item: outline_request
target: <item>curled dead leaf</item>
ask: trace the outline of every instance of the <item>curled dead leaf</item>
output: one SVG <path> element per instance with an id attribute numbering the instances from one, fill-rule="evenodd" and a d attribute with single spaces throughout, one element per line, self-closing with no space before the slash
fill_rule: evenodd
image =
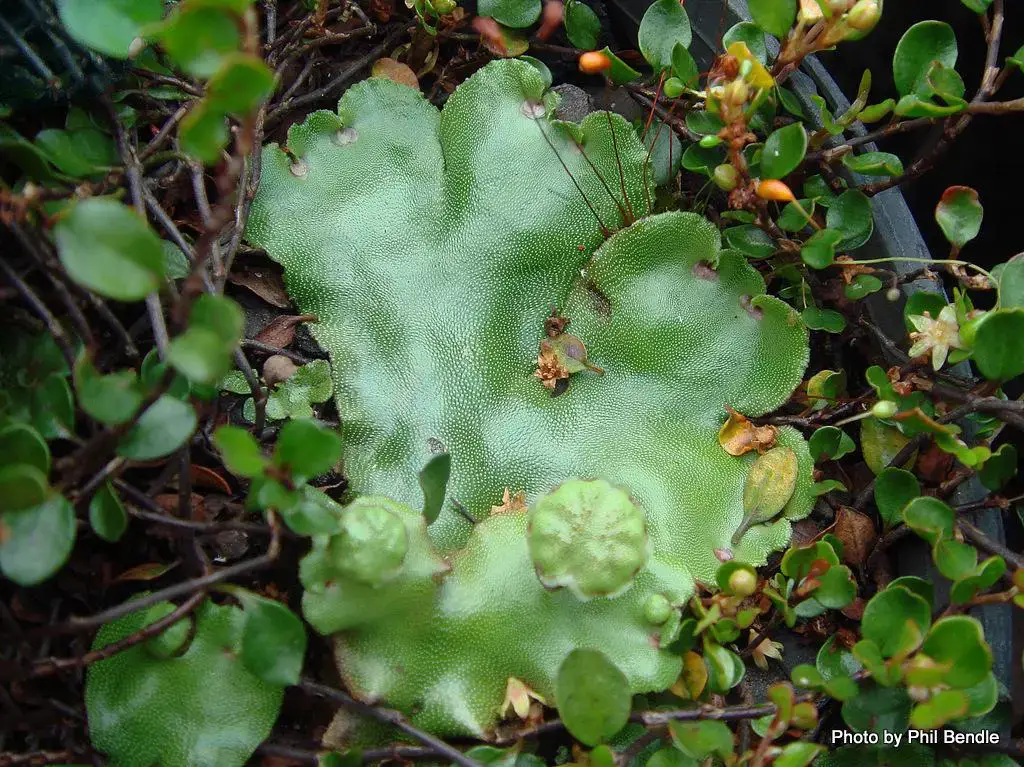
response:
<path id="1" fill-rule="evenodd" d="M 697 653 L 691 650 L 686 652 L 682 658 L 683 663 L 680 675 L 676 681 L 669 690 L 682 699 L 696 700 L 705 689 L 708 679 L 708 669 L 702 657 Z"/>
<path id="2" fill-rule="evenodd" d="M 281 275 L 268 268 L 260 268 L 230 273 L 228 280 L 233 284 L 246 288 L 272 306 L 284 309 L 291 306 L 291 301 L 287 294 Z"/>
<path id="3" fill-rule="evenodd" d="M 778 430 L 772 425 L 757 426 L 742 414 L 726 406 L 729 416 L 721 428 L 718 437 L 720 445 L 729 455 L 740 456 L 753 450 L 761 454 L 775 445 Z"/>
<path id="4" fill-rule="evenodd" d="M 850 507 L 841 506 L 837 512 L 836 519 L 831 531 L 842 544 L 843 548 L 842 561 L 851 566 L 859 566 L 865 563 L 878 538 L 874 523 L 868 516 Z"/>
<path id="5" fill-rule="evenodd" d="M 419 90 L 419 82 L 416 74 L 408 65 L 391 58 L 381 58 L 374 63 L 371 72 L 372 77 L 383 77 L 399 84 L 407 86 L 415 90 Z"/>
<path id="6" fill-rule="evenodd" d="M 190 467 L 190 475 L 191 481 L 194 487 L 198 487 L 215 490 L 230 496 L 232 490 L 226 479 L 215 471 L 207 467 L 199 465 L 193 464 Z"/>
<path id="7" fill-rule="evenodd" d="M 157 579 L 177 566 L 178 562 L 176 561 L 169 564 L 159 563 L 147 563 L 138 565 L 123 572 L 112 580 L 113 583 L 133 581 L 149 581 Z"/>
<path id="8" fill-rule="evenodd" d="M 263 378 L 268 387 L 272 388 L 279 383 L 289 379 L 299 368 L 291 359 L 282 355 L 273 355 L 266 360 L 263 367 Z"/>
<path id="9" fill-rule="evenodd" d="M 498 514 L 524 512 L 528 509 L 525 499 L 525 493 L 522 491 L 518 491 L 513 494 L 509 488 L 505 488 L 501 505 L 491 506 L 490 514 Z"/>
<path id="10" fill-rule="evenodd" d="M 315 315 L 307 314 L 305 315 L 289 315 L 279 316 L 270 321 L 256 336 L 254 340 L 260 343 L 280 349 L 286 347 L 292 343 L 299 324 L 307 322 L 317 322 L 319 318 Z"/>

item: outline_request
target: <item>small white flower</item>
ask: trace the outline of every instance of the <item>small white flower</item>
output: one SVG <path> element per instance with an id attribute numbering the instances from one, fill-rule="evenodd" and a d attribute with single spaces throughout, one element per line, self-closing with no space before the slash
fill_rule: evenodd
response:
<path id="1" fill-rule="evenodd" d="M 963 349 L 954 307 L 948 305 L 941 310 L 937 319 L 932 319 L 928 311 L 921 315 L 910 315 L 908 319 L 917 330 L 910 333 L 910 338 L 914 342 L 909 351 L 909 357 L 917 357 L 930 351 L 934 370 L 939 370 L 945 362 L 950 349 Z"/>

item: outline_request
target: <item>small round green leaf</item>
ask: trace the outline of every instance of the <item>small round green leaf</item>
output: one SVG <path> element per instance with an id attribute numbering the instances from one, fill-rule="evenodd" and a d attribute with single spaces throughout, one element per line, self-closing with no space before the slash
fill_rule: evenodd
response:
<path id="1" fill-rule="evenodd" d="M 119 540 L 127 528 L 128 521 L 127 514 L 113 487 L 109 482 L 105 482 L 95 493 L 89 503 L 89 513 L 90 525 L 97 536 L 108 542 L 115 542 Z"/>
<path id="2" fill-rule="evenodd" d="M 230 139 L 224 113 L 212 108 L 205 100 L 195 104 L 186 116 L 182 119 L 179 130 L 179 138 L 183 150 L 206 164 L 213 164 L 220 160 L 222 151 Z"/>
<path id="3" fill-rule="evenodd" d="M 109 425 L 123 424 L 132 418 L 143 402 L 144 395 L 134 370 L 124 370 L 106 375 L 99 374 L 89 357 L 83 354 L 76 362 L 74 373 L 75 386 L 79 404 L 84 411 L 99 422 Z"/>
<path id="4" fill-rule="evenodd" d="M 854 732 L 872 732 L 878 734 L 880 739 L 885 732 L 904 732 L 907 728 L 912 702 L 904 689 L 877 686 L 862 690 L 860 694 L 844 702 L 841 713 L 844 721 Z"/>
<path id="5" fill-rule="evenodd" d="M 920 486 L 916 478 L 911 472 L 895 467 L 886 467 L 877 475 L 873 491 L 877 508 L 886 528 L 891 528 L 903 521 L 902 511 L 907 504 L 921 495 Z"/>
<path id="6" fill-rule="evenodd" d="M 797 10 L 797 0 L 748 0 L 748 8 L 754 22 L 764 31 L 781 39 L 786 37 L 796 18 Z"/>
<path id="7" fill-rule="evenodd" d="M 955 514 L 952 509 L 942 501 L 936 498 L 924 496 L 912 499 L 903 509 L 903 516 L 905 523 L 921 536 L 933 544 L 941 538 L 946 538 L 952 536 Z"/>
<path id="8" fill-rule="evenodd" d="M 945 617 L 936 622 L 926 636 L 921 647 L 921 652 L 941 664 L 949 664 L 949 669 L 945 675 L 944 682 L 954 688 L 964 689 L 980 683 L 991 671 L 993 659 L 991 650 L 985 641 L 982 626 L 975 618 L 960 615 Z"/>
<path id="9" fill-rule="evenodd" d="M 172 340 L 168 352 L 168 362 L 177 370 L 193 382 L 211 384 L 218 382 L 229 372 L 233 363 L 232 354 L 238 343 L 242 333 L 244 318 L 241 308 L 232 299 L 219 295 L 204 294 L 197 298 L 191 309 L 188 327 L 184 333 Z"/>
<path id="10" fill-rule="evenodd" d="M 709 720 L 692 722 L 670 722 L 669 729 L 672 739 L 677 748 L 692 759 L 703 760 L 713 755 L 724 757 L 733 753 L 733 734 L 729 728 L 724 722 Z"/>
<path id="11" fill-rule="evenodd" d="M 801 312 L 801 317 L 806 327 L 812 330 L 819 330 L 832 333 L 840 333 L 846 328 L 846 321 L 844 317 L 836 311 L 814 307 L 809 307 Z"/>
<path id="12" fill-rule="evenodd" d="M 340 458 L 342 442 L 340 436 L 332 430 L 310 419 L 290 421 L 283 426 L 279 433 L 273 457 L 274 464 L 291 472 L 295 481 L 299 482 L 331 470 Z"/>
<path id="13" fill-rule="evenodd" d="M 766 39 L 764 31 L 756 24 L 744 21 L 736 24 L 729 28 L 722 37 L 722 47 L 727 50 L 733 42 L 743 42 L 758 61 L 766 63 L 768 55 Z"/>
<path id="14" fill-rule="evenodd" d="M 233 54 L 224 60 L 220 67 L 209 80 L 207 87 L 207 98 L 213 109 L 226 113 L 245 115 L 251 113 L 273 93 L 276 78 L 270 68 L 258 57 L 245 54 Z"/>
<path id="15" fill-rule="evenodd" d="M 627 723 L 631 705 L 630 685 L 625 675 L 598 649 L 580 648 L 572 651 L 566 656 L 558 670 L 555 687 L 555 701 L 560 716 L 570 734 L 585 745 L 594 746 L 606 741 L 620 731 Z"/>
<path id="16" fill-rule="evenodd" d="M 62 567 L 72 550 L 76 535 L 76 522 L 74 509 L 62 495 L 53 492 L 47 499 L 37 505 L 17 511 L 7 511 L 0 519 L 0 525 L 4 530 L 4 534 L 0 539 L 0 570 L 7 577 L 21 586 L 33 586 L 46 580 Z"/>
<path id="17" fill-rule="evenodd" d="M 935 218 L 948 241 L 958 249 L 978 235 L 983 218 L 983 208 L 979 201 L 978 193 L 973 188 L 962 186 L 952 186 L 945 190 L 935 210 Z"/>
<path id="18" fill-rule="evenodd" d="M 973 354 L 973 358 L 980 372 L 989 380 L 1007 381 L 1024 373 L 1024 308 L 1002 309 L 988 313 L 977 325 Z"/>
<path id="19" fill-rule="evenodd" d="M 163 14 L 163 2 L 159 0 L 59 0 L 58 5 L 59 16 L 69 34 L 79 42 L 108 56 L 124 59 L 129 57 L 129 50 L 134 40 L 142 35 L 147 26 L 160 21 Z"/>
<path id="20" fill-rule="evenodd" d="M 883 287 L 883 283 L 878 277 L 868 274 L 860 274 L 855 276 L 851 283 L 845 286 L 844 291 L 845 296 L 850 300 L 859 300 L 869 295 L 878 291 Z"/>
<path id="21" fill-rule="evenodd" d="M 744 224 L 739 226 L 731 227 L 724 231 L 724 239 L 729 247 L 752 259 L 761 259 L 769 257 L 775 253 L 778 249 L 774 241 L 764 230 L 754 224 Z"/>
<path id="22" fill-rule="evenodd" d="M 300 678 L 307 642 L 307 635 L 301 620 L 283 604 L 240 588 L 232 588 L 229 592 L 241 602 L 245 616 L 241 640 L 241 659 L 247 669 L 262 680 L 273 685 L 283 686 L 296 684 Z"/>
<path id="23" fill-rule="evenodd" d="M 0 466 L 9 466 L 15 464 L 23 464 L 36 468 L 44 477 L 49 474 L 51 459 L 49 448 L 45 441 L 34 428 L 26 424 L 12 424 L 0 429 Z"/>
<path id="24" fill-rule="evenodd" d="M 656 72 L 671 68 L 673 50 L 677 44 L 682 44 L 684 48 L 689 48 L 692 38 L 691 26 L 686 12 L 678 0 L 656 0 L 647 9 L 641 21 L 638 34 L 640 51 Z"/>
<path id="25" fill-rule="evenodd" d="M 828 228 L 842 232 L 842 239 L 835 245 L 838 250 L 853 250 L 865 244 L 873 232 L 874 223 L 870 200 L 867 196 L 858 190 L 846 190 L 831 203 L 826 218 Z"/>
<path id="26" fill-rule="evenodd" d="M 109 197 L 98 197 L 83 200 L 72 205 L 53 228 L 61 263 L 76 282 L 106 297 L 122 301 L 136 301 L 157 290 L 164 275 L 164 263 L 162 247 L 159 239 L 146 222 L 127 206 Z"/>
<path id="27" fill-rule="evenodd" d="M 600 32 L 600 21 L 595 12 L 586 4 L 577 0 L 572 0 L 565 5 L 564 16 L 564 25 L 567 37 L 574 47 L 584 50 L 591 50 L 596 49 Z"/>
<path id="28" fill-rule="evenodd" d="M 933 61 L 939 61 L 947 67 L 955 66 L 958 53 L 955 35 L 952 28 L 944 22 L 928 20 L 920 22 L 910 27 L 900 40 L 895 51 L 893 61 L 893 76 L 897 91 L 903 96 L 912 93 L 915 89 L 919 80 L 926 74 Z"/>
<path id="29" fill-rule="evenodd" d="M 1017 474 L 1018 453 L 1015 446 L 1007 443 L 1000 446 L 981 467 L 978 471 L 979 478 L 984 486 L 991 490 L 998 490 Z"/>
<path id="30" fill-rule="evenodd" d="M 826 426 L 818 429 L 812 434 L 808 442 L 812 459 L 817 463 L 827 460 L 837 460 L 855 450 L 855 445 L 850 437 L 843 430 L 833 426 Z"/>
<path id="31" fill-rule="evenodd" d="M 808 146 L 808 136 L 802 123 L 795 122 L 771 133 L 766 140 L 761 159 L 761 168 L 763 177 L 771 179 L 781 179 L 797 168 L 803 160 Z"/>
<path id="32" fill-rule="evenodd" d="M 231 14 L 209 4 L 180 4 L 167 20 L 160 35 L 161 44 L 173 60 L 187 73 L 200 78 L 209 78 L 217 72 L 225 56 L 237 51 L 242 43 L 238 21 Z"/>
<path id="33" fill-rule="evenodd" d="M 229 471 L 239 476 L 253 478 L 263 474 L 267 461 L 254 437 L 247 430 L 236 426 L 226 425 L 217 429 L 213 436 L 214 445 L 220 452 L 225 464 Z"/>
<path id="34" fill-rule="evenodd" d="M 831 265 L 834 261 L 836 247 L 843 237 L 843 233 L 836 229 L 825 229 L 818 231 L 807 240 L 801 249 L 801 259 L 809 266 L 815 269 L 823 269 Z"/>
<path id="35" fill-rule="evenodd" d="M 185 443 L 195 430 L 197 422 L 196 412 L 191 405 L 168 395 L 164 395 L 146 409 L 135 425 L 121 441 L 117 449 L 118 454 L 128 459 L 143 461 L 150 460 L 168 455 Z"/>
<path id="36" fill-rule="evenodd" d="M 478 11 L 480 15 L 493 18 L 504 26 L 518 29 L 530 26 L 539 18 L 541 10 L 541 0 L 481 0 L 478 4 Z"/>
<path id="37" fill-rule="evenodd" d="M 917 594 L 901 586 L 890 587 L 877 594 L 870 600 L 864 610 L 861 627 L 864 638 L 873 642 L 878 646 L 885 657 L 890 657 L 905 649 L 915 634 L 919 640 L 931 623 L 931 609 L 927 602 Z M 914 624 L 915 628 L 908 635 L 907 626 L 908 622 Z"/>
<path id="38" fill-rule="evenodd" d="M 35 466 L 27 463 L 15 463 L 17 464 L 0 465 L 0 512 L 16 511 L 30 508 L 42 503 L 46 498 L 49 492 L 47 476 Z"/>

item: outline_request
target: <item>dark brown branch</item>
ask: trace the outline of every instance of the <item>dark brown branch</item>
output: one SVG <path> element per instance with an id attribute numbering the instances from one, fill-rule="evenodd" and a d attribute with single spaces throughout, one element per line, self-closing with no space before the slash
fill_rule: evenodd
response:
<path id="1" fill-rule="evenodd" d="M 136 611 L 147 608 L 159 602 L 180 598 L 198 591 L 207 589 L 215 584 L 264 568 L 275 562 L 280 553 L 281 545 L 280 526 L 275 513 L 268 510 L 267 514 L 272 532 L 271 539 L 265 554 L 200 577 L 181 582 L 139 598 L 122 603 L 114 607 L 87 617 L 74 617 L 60 625 L 39 629 L 36 634 L 51 635 L 87 632 Z"/>
<path id="2" fill-rule="evenodd" d="M 1024 568 L 1024 556 L 1014 552 L 1001 543 L 991 538 L 975 525 L 963 519 L 959 519 L 956 524 L 969 542 L 989 555 L 999 555 L 1010 565 L 1016 569 Z"/>
<path id="3" fill-rule="evenodd" d="M 434 750 L 437 754 L 462 767 L 482 767 L 479 763 L 467 756 L 457 749 L 432 735 L 417 728 L 408 722 L 402 714 L 392 709 L 380 708 L 358 701 L 343 691 L 303 678 L 297 686 L 305 692 L 312 695 L 326 698 L 349 710 L 395 728 Z"/>
<path id="4" fill-rule="evenodd" d="M 78 657 L 58 658 L 50 658 L 38 661 L 26 676 L 35 678 L 53 675 L 62 670 L 82 668 L 113 656 L 155 636 L 192 613 L 206 597 L 206 591 L 199 591 L 191 596 L 172 612 L 137 631 L 117 641 Z"/>

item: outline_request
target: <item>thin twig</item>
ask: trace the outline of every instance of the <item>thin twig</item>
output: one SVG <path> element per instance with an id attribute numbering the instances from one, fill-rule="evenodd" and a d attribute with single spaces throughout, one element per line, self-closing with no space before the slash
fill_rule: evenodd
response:
<path id="1" fill-rule="evenodd" d="M 297 686 L 308 694 L 327 698 L 347 709 L 387 725 L 392 726 L 418 741 L 431 748 L 439 755 L 462 767 L 481 767 L 480 763 L 468 757 L 457 749 L 432 735 L 417 728 L 408 722 L 403 715 L 395 710 L 377 707 L 358 701 L 343 691 L 303 678 Z"/>
<path id="2" fill-rule="evenodd" d="M 206 590 L 201 590 L 191 596 L 172 612 L 137 631 L 97 650 L 94 650 L 77 657 L 59 658 L 49 658 L 37 662 L 27 676 L 34 678 L 49 676 L 66 669 L 81 668 L 111 657 L 123 651 L 154 637 L 193 612 L 206 597 Z"/>
<path id="3" fill-rule="evenodd" d="M 139 598 L 122 603 L 114 607 L 87 617 L 73 617 L 62 624 L 37 630 L 38 634 L 51 635 L 86 632 L 136 611 L 147 608 L 159 602 L 176 599 L 208 588 L 213 585 L 266 567 L 275 562 L 280 553 L 281 545 L 280 525 L 274 512 L 268 510 L 267 515 L 272 533 L 267 551 L 262 555 L 206 575 L 181 582 Z"/>

